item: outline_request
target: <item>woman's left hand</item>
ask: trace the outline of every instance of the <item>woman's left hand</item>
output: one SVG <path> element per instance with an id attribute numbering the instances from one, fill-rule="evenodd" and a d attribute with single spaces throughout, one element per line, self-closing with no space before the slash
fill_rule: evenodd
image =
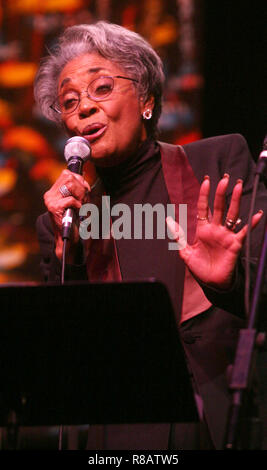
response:
<path id="1" fill-rule="evenodd" d="M 233 275 L 236 262 L 247 232 L 248 225 L 245 225 L 239 232 L 235 233 L 234 231 L 239 212 L 240 204 L 242 193 L 242 180 L 238 180 L 234 187 L 228 212 L 224 224 L 225 197 L 227 188 L 229 181 L 229 175 L 225 174 L 218 184 L 215 195 L 213 216 L 209 219 L 209 213 L 208 200 L 210 189 L 210 182 L 209 177 L 206 177 L 201 185 L 198 202 L 198 217 L 194 244 L 190 245 L 186 243 L 182 249 L 179 249 L 179 254 L 193 275 L 200 281 L 215 288 L 224 289 L 230 288 L 233 281 Z M 168 227 L 174 238 L 179 242 L 179 235 L 181 243 L 181 233 L 179 234 L 180 227 L 170 216 L 166 220 Z M 252 218 L 252 228 L 256 227 L 262 216 L 263 212 L 259 210 Z"/>

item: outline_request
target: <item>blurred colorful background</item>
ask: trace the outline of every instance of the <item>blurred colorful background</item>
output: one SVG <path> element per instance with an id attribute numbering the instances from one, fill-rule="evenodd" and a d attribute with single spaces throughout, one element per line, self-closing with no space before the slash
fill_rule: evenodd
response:
<path id="1" fill-rule="evenodd" d="M 193 0 L 170 1 L 158 0 L 124 0 L 13 0 L 7 1 L 1 0 L 0 5 L 0 22 L 1 26 L 0 41 L 0 282 L 41 281 L 39 269 L 39 249 L 35 232 L 35 222 L 37 217 L 44 209 L 42 197 L 64 167 L 63 151 L 66 137 L 56 126 L 41 115 L 33 100 L 33 81 L 40 59 L 45 55 L 48 48 L 54 45 L 59 34 L 66 26 L 82 23 L 89 23 L 102 19 L 117 23 L 141 33 L 156 48 L 163 60 L 167 80 L 163 112 L 160 122 L 161 138 L 171 142 L 182 143 L 200 138 L 201 94 L 203 79 L 201 72 L 201 53 L 199 45 L 200 23 L 196 21 L 196 6 Z"/>
<path id="2" fill-rule="evenodd" d="M 251 138 L 251 143 L 258 145 L 262 136 L 249 133 L 246 118 L 255 122 L 255 116 L 247 116 L 244 103 L 249 102 L 255 109 L 255 95 L 245 96 L 246 89 L 241 85 L 250 81 L 251 88 L 250 60 L 256 60 L 253 48 L 247 51 L 246 46 L 252 35 L 246 31 L 240 34 L 244 29 L 238 9 L 222 7 L 221 3 L 201 0 L 0 0 L 0 247 L 0 283 L 37 281 L 41 280 L 39 268 L 39 250 L 35 230 L 36 217 L 45 210 L 42 197 L 64 167 L 63 151 L 66 137 L 56 126 L 41 115 L 33 100 L 33 81 L 40 60 L 46 53 L 47 49 L 54 45 L 60 32 L 67 26 L 82 23 L 90 23 L 102 19 L 117 23 L 141 33 L 151 43 L 163 59 L 166 76 L 166 82 L 163 111 L 160 121 L 160 139 L 173 143 L 186 143 L 215 133 L 240 132 Z M 242 63 L 248 65 L 247 82 L 242 82 L 244 69 L 239 70 L 240 58 L 246 56 Z M 230 100 L 235 108 L 229 113 L 227 107 Z"/>

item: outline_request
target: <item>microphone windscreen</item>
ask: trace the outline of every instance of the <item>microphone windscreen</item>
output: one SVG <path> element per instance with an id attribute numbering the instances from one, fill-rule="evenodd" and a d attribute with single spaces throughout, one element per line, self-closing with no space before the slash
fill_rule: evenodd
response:
<path id="1" fill-rule="evenodd" d="M 89 159 L 91 153 L 91 149 L 88 141 L 84 138 L 80 136 L 74 136 L 67 140 L 64 150 L 64 155 L 67 162 L 73 157 L 77 157 L 85 161 Z"/>

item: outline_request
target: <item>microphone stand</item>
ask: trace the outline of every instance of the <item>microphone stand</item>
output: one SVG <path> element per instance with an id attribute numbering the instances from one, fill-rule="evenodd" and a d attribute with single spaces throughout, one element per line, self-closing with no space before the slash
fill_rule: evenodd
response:
<path id="1" fill-rule="evenodd" d="M 61 285 L 64 285 L 65 281 L 65 264 L 66 250 L 67 238 L 63 237 L 63 247 L 62 258 L 61 277 L 61 281 L 60 279 Z M 64 430 L 63 429 L 63 425 L 60 425 L 59 427 L 58 450 L 61 451 L 63 447 L 63 434 Z"/>
<path id="2" fill-rule="evenodd" d="M 248 408 L 248 394 L 250 385 L 252 381 L 253 372 L 256 356 L 256 351 L 264 344 L 265 336 L 261 333 L 257 333 L 257 313 L 260 297 L 261 290 L 263 283 L 266 264 L 267 252 L 267 223 L 266 223 L 264 240 L 261 251 L 260 257 L 258 262 L 256 280 L 251 305 L 251 309 L 249 315 L 247 328 L 240 330 L 238 343 L 233 367 L 231 373 L 229 388 L 232 393 L 232 402 L 228 419 L 226 434 L 225 449 L 228 450 L 240 449 L 240 444 L 239 435 L 242 418 L 247 417 L 244 408 Z"/>
<path id="3" fill-rule="evenodd" d="M 89 159 L 91 153 L 91 149 L 89 144 L 87 140 L 80 136 L 74 136 L 67 140 L 64 151 L 65 158 L 68 163 L 68 170 L 74 173 L 82 175 L 82 171 L 84 162 Z M 64 219 L 63 217 L 62 232 L 63 248 L 62 257 L 61 280 L 61 285 L 64 285 L 65 281 L 66 250 L 67 246 L 67 241 L 70 240 L 70 236 L 72 228 L 72 224 L 74 215 L 74 210 L 71 208 L 67 208 L 65 212 Z M 59 430 L 59 450 L 62 450 L 63 440 L 63 434 L 64 430 L 63 425 L 60 425 Z"/>

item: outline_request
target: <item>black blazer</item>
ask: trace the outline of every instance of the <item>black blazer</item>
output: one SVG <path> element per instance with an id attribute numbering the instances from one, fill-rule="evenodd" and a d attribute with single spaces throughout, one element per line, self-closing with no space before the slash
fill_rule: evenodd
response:
<path id="1" fill-rule="evenodd" d="M 213 305 L 209 310 L 186 322 L 180 328 L 183 343 L 196 388 L 202 398 L 204 405 L 204 413 L 215 448 L 219 449 L 223 448 L 223 444 L 229 401 L 229 394 L 226 374 L 227 368 L 233 360 L 239 329 L 245 325 L 244 308 L 244 247 L 237 263 L 235 283 L 230 291 L 224 292 L 202 285 L 205 294 Z M 239 215 L 242 220 L 241 226 L 245 224 L 247 220 L 255 172 L 255 164 L 250 154 L 246 141 L 241 135 L 234 134 L 205 139 L 185 145 L 184 149 L 197 179 L 201 182 L 207 173 L 211 178 L 211 187 L 209 204 L 212 211 L 215 192 L 218 183 L 224 173 L 230 173 L 230 182 L 227 193 L 227 206 L 229 203 L 232 190 L 237 178 L 244 178 L 244 190 Z M 50 281 L 59 280 L 60 272 L 60 264 L 54 253 L 54 242 L 52 226 L 49 214 L 45 213 L 37 219 L 37 231 L 42 255 L 41 266 L 45 280 Z M 255 211 L 262 208 L 265 212 L 265 216 L 257 228 L 253 231 L 251 249 L 252 270 L 256 265 L 262 242 L 267 211 L 267 192 L 262 182 L 257 195 Z M 86 271 L 81 252 L 79 259 L 75 266 L 67 266 L 66 275 L 68 280 L 86 280 Z M 262 313 L 267 302 L 265 296 L 261 303 Z M 267 281 L 264 288 L 267 290 Z"/>

